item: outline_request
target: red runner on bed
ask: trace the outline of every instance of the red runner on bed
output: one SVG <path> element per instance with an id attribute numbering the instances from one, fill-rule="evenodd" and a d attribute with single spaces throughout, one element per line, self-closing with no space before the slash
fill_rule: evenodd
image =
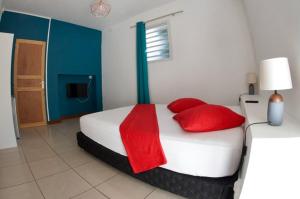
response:
<path id="1" fill-rule="evenodd" d="M 134 173 L 138 173 L 146 171 L 157 167 L 166 163 L 166 159 L 160 142 L 158 122 L 157 119 L 155 105 L 151 104 L 149 105 L 144 104 L 140 105 L 136 105 L 128 115 L 125 119 L 120 126 L 120 131 L 121 137 L 129 159 L 129 161 L 134 172 Z"/>

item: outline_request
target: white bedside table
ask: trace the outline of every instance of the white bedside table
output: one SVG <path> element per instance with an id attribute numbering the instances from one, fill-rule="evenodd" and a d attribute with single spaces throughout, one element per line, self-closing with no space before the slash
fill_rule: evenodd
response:
<path id="1" fill-rule="evenodd" d="M 288 114 L 285 114 L 283 125 L 278 127 L 269 126 L 268 124 L 261 124 L 253 125 L 248 128 L 246 139 L 247 151 L 240 178 L 236 184 L 235 189 L 235 199 L 300 199 L 300 122 L 295 119 Z M 267 122 L 267 99 L 257 96 L 242 96 L 241 105 L 242 110 L 247 119 L 246 126 L 253 123 L 262 122 Z M 246 100 L 258 100 L 260 103 L 245 103 Z"/>

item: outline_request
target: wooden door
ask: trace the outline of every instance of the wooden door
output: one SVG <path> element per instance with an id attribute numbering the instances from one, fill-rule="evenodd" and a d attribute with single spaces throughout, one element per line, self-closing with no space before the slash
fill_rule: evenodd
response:
<path id="1" fill-rule="evenodd" d="M 45 56 L 45 48 L 46 44 L 45 42 L 28 40 L 17 39 L 15 48 L 14 69 L 14 93 L 16 100 L 18 120 L 21 128 L 31 127 L 38 126 L 46 125 L 45 97 L 44 84 Z"/>

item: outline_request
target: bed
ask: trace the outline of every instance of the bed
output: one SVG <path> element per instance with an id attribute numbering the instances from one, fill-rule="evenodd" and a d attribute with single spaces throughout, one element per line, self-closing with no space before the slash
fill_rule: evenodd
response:
<path id="1" fill-rule="evenodd" d="M 189 198 L 210 199 L 226 199 L 233 198 L 233 185 L 237 177 L 237 172 L 239 165 L 242 152 L 243 142 L 243 131 L 241 127 L 210 133 L 187 133 L 182 130 L 175 120 L 172 119 L 174 114 L 168 110 L 166 105 L 160 104 L 156 104 L 156 110 L 160 134 L 160 140 L 168 163 L 162 166 L 140 174 L 134 174 L 131 170 L 125 149 L 120 136 L 119 127 L 122 122 L 132 109 L 132 106 L 86 115 L 80 118 L 80 123 L 81 131 L 77 136 L 79 146 L 99 158 L 117 168 L 133 176 L 158 187 Z M 242 113 L 239 106 L 230 106 L 229 108 L 238 113 Z"/>

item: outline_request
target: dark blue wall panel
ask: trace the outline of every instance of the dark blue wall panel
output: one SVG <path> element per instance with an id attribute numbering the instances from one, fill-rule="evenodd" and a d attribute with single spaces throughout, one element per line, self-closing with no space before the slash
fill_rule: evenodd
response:
<path id="1" fill-rule="evenodd" d="M 101 32 L 96 30 L 56 20 L 52 20 L 51 24 L 48 53 L 48 94 L 49 112 L 51 120 L 56 120 L 63 116 L 78 114 L 89 112 L 94 112 L 102 110 L 102 93 L 101 70 Z M 65 88 L 67 82 L 75 82 L 79 80 L 79 77 L 87 80 L 89 75 L 94 76 L 93 81 L 94 89 L 91 89 L 91 97 L 87 102 L 83 103 L 65 98 L 61 88 Z M 67 77 L 67 80 L 62 78 Z"/>

